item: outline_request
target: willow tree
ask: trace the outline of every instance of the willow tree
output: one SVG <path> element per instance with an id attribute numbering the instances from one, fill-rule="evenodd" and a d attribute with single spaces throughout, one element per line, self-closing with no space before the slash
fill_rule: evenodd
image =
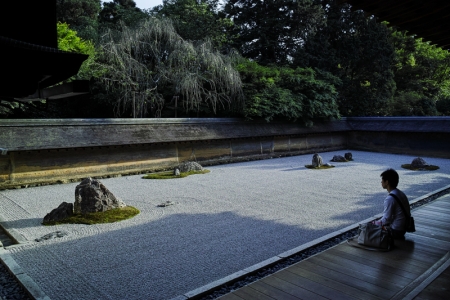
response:
<path id="1" fill-rule="evenodd" d="M 197 111 L 202 103 L 208 105 L 215 114 L 219 108 L 226 108 L 240 104 L 243 98 L 242 85 L 239 74 L 233 67 L 232 62 L 233 57 L 223 55 L 214 50 L 210 42 L 206 41 L 195 44 L 184 40 L 177 34 L 170 20 L 153 18 L 143 21 L 139 26 L 132 28 L 123 25 L 120 31 L 106 31 L 101 40 L 101 58 L 97 61 L 103 73 L 101 77 L 109 94 L 115 98 L 116 104 L 115 114 L 120 117 L 127 111 L 134 110 L 137 116 L 145 116 L 149 110 L 156 117 L 160 116 L 166 100 L 170 100 L 176 97 L 185 111 Z"/>

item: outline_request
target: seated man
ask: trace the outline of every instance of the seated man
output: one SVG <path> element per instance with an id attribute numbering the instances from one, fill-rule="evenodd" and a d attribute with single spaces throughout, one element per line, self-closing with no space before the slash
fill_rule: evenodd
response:
<path id="1" fill-rule="evenodd" d="M 406 218 L 401 207 L 397 201 L 393 196 L 389 195 L 384 199 L 384 209 L 382 218 L 373 222 L 378 225 L 390 225 L 391 231 L 394 239 L 403 239 L 406 232 Z M 399 180 L 399 176 L 397 172 L 392 169 L 388 169 L 381 174 L 381 184 L 383 188 L 387 190 L 389 194 L 394 194 L 401 202 L 408 215 L 410 215 L 410 207 L 409 202 L 405 194 L 397 188 Z"/>

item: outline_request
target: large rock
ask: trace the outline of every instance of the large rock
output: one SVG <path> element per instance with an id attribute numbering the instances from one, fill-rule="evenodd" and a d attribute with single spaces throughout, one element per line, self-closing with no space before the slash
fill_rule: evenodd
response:
<path id="1" fill-rule="evenodd" d="M 413 160 L 411 164 L 411 167 L 414 168 L 423 168 L 428 166 L 428 165 L 422 158 L 418 157 L 414 159 Z"/>
<path id="2" fill-rule="evenodd" d="M 84 214 L 94 212 L 102 212 L 117 208 L 127 206 L 120 199 L 115 197 L 101 182 L 95 179 L 89 178 L 85 178 L 80 184 L 76 186 L 75 195 L 74 212 Z"/>
<path id="3" fill-rule="evenodd" d="M 352 153 L 350 152 L 344 154 L 345 159 L 349 161 L 352 160 Z"/>
<path id="4" fill-rule="evenodd" d="M 58 207 L 54 209 L 44 217 L 43 221 L 46 222 L 50 222 L 59 221 L 67 218 L 73 215 L 74 213 L 74 206 L 72 203 L 62 202 Z"/>
<path id="5" fill-rule="evenodd" d="M 199 163 L 191 161 L 188 161 L 183 163 L 178 166 L 179 171 L 182 173 L 193 171 L 202 171 L 203 169 L 203 168 Z"/>
<path id="6" fill-rule="evenodd" d="M 345 162 L 347 161 L 343 156 L 339 155 L 334 155 L 332 160 L 330 161 L 337 162 Z"/>
<path id="7" fill-rule="evenodd" d="M 315 168 L 319 167 L 323 165 L 323 161 L 322 157 L 318 154 L 317 153 L 313 155 L 312 162 L 312 166 Z"/>

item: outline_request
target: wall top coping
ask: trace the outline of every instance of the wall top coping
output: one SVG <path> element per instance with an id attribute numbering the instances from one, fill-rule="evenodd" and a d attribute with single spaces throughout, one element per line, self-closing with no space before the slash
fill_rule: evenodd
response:
<path id="1" fill-rule="evenodd" d="M 124 125 L 167 124 L 203 124 L 226 123 L 240 123 L 263 124 L 272 124 L 283 123 L 300 125 L 299 123 L 277 122 L 253 121 L 249 121 L 239 118 L 135 118 L 111 118 L 107 119 L 0 119 L 0 127 L 16 126 L 32 126 L 36 125 L 41 126 L 83 126 L 106 125 Z M 361 122 L 431 122 L 450 123 L 450 117 L 445 116 L 443 117 L 342 117 L 341 119 L 329 122 L 337 122 L 341 121 L 350 123 Z M 356 128 L 350 128 L 354 130 Z"/>
<path id="2" fill-rule="evenodd" d="M 247 122 L 242 119 L 232 118 L 135 118 L 137 119 L 129 118 L 111 118 L 107 119 L 0 119 L 0 127 L 16 126 L 31 126 L 35 125 L 42 126 L 74 126 L 117 125 L 128 125 L 167 124 L 203 124 L 226 123 L 234 123 Z"/>

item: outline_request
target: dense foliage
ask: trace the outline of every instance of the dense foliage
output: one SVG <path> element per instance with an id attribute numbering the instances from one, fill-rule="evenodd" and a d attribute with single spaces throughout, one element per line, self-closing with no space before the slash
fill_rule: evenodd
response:
<path id="1" fill-rule="evenodd" d="M 324 119 L 337 118 L 339 115 L 336 101 L 337 95 L 335 87 L 326 80 L 320 78 L 332 76 L 331 74 L 319 74 L 310 68 L 271 67 L 258 65 L 258 63 L 245 60 L 236 66 L 241 74 L 244 85 L 244 90 L 246 97 L 246 105 L 244 113 L 247 118 L 264 118 L 267 122 L 276 119 L 281 119 L 295 121 L 300 120 L 307 124 L 311 124 L 312 120 L 317 119 Z"/>
<path id="2" fill-rule="evenodd" d="M 163 4 L 148 10 L 141 10 L 133 0 L 114 0 L 107 2 L 96 0 L 57 0 L 58 40 L 60 50 L 89 54 L 89 58 L 82 66 L 77 76 L 69 79 L 90 79 L 91 94 L 69 99 L 24 103 L 9 99 L 0 100 L 0 117 L 14 118 L 167 117 L 242 117 L 269 121 L 281 119 L 306 123 L 343 116 L 423 116 L 450 115 L 450 53 L 420 39 L 390 27 L 374 17 L 332 0 L 303 0 L 291 1 L 269 0 L 163 0 Z"/>

